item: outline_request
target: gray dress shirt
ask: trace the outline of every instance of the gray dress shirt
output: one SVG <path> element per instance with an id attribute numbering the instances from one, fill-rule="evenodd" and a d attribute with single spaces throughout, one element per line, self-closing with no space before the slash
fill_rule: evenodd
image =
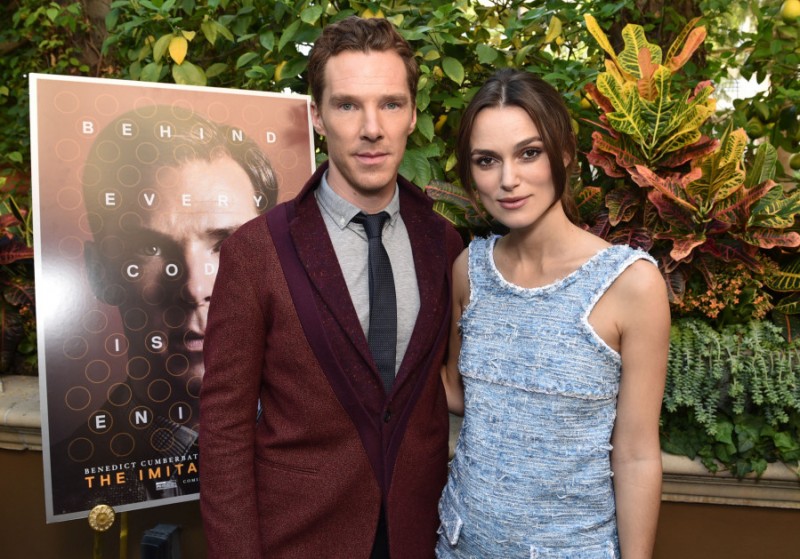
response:
<path id="1" fill-rule="evenodd" d="M 368 240 L 362 225 L 350 222 L 361 210 L 344 199 L 327 184 L 327 172 L 322 178 L 320 187 L 315 191 L 315 196 L 332 243 L 354 306 L 365 335 L 368 336 L 369 310 Z M 391 216 L 384 225 L 382 240 L 391 262 L 397 299 L 397 344 L 395 372 L 399 369 L 415 324 L 420 304 L 419 294 L 413 256 L 407 230 L 400 214 L 399 190 L 396 185 L 393 198 L 384 210 Z"/>

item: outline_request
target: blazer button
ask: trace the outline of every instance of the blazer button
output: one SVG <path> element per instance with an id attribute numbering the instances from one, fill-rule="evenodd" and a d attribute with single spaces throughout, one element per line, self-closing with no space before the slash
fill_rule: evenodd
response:
<path id="1" fill-rule="evenodd" d="M 385 423 L 388 423 L 391 419 L 391 411 L 388 409 L 387 409 L 384 414 L 384 415 L 383 419 Z"/>

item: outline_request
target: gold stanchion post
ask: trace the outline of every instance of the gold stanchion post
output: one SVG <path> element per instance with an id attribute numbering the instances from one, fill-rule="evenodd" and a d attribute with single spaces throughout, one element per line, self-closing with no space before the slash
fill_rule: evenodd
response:
<path id="1" fill-rule="evenodd" d="M 115 510 L 109 505 L 102 504 L 94 507 L 90 512 L 88 516 L 88 522 L 90 526 L 94 531 L 93 559 L 102 559 L 101 534 L 109 529 L 113 525 L 115 517 Z"/>
<path id="2" fill-rule="evenodd" d="M 120 559 L 127 559 L 128 555 L 127 541 L 128 537 L 128 512 L 120 512 Z"/>

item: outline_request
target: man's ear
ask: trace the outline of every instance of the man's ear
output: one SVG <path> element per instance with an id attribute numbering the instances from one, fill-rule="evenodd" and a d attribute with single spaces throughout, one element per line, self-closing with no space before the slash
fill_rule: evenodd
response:
<path id="1" fill-rule="evenodd" d="M 315 101 L 312 101 L 311 106 L 311 113 L 312 123 L 315 130 L 319 134 L 326 137 L 325 125 L 321 113 L 317 104 Z"/>
<path id="2" fill-rule="evenodd" d="M 409 136 L 412 134 L 416 126 L 417 120 L 417 107 L 415 103 L 414 102 L 412 109 L 412 117 L 409 129 Z"/>
<path id="3" fill-rule="evenodd" d="M 102 257 L 99 253 L 99 249 L 93 241 L 84 241 L 84 256 L 88 281 L 94 295 L 99 300 L 107 304 L 113 304 L 106 300 L 105 293 L 105 289 L 108 276 L 107 269 Z"/>

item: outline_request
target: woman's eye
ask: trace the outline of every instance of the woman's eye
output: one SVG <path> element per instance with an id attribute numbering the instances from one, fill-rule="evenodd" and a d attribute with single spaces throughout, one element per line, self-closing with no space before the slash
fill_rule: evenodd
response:
<path id="1" fill-rule="evenodd" d="M 527 148 L 523 153 L 523 158 L 528 159 L 533 159 L 541 155 L 542 151 L 541 149 L 537 148 Z"/>
<path id="2" fill-rule="evenodd" d="M 481 157 L 476 159 L 475 158 L 474 162 L 477 166 L 483 168 L 491 166 L 494 161 L 492 158 L 488 157 Z"/>

